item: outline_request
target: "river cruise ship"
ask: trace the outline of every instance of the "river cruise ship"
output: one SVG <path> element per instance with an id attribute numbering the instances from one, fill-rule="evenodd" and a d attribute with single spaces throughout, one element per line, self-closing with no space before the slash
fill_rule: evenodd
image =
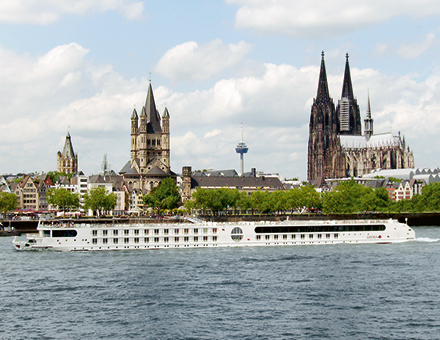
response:
<path id="1" fill-rule="evenodd" d="M 144 249 L 146 250 L 176 248 L 270 246 L 345 244 L 380 243 L 405 242 L 415 240 L 415 231 L 406 224 L 391 220 L 348 220 L 314 221 L 253 222 L 222 223 L 197 221 L 184 223 L 137 224 L 121 223 L 80 223 L 71 221 L 56 223 L 40 222 L 37 230 L 39 234 L 27 234 L 24 240 L 17 237 L 12 241 L 16 250 L 27 250 L 50 249 L 60 251 L 90 251 Z"/>

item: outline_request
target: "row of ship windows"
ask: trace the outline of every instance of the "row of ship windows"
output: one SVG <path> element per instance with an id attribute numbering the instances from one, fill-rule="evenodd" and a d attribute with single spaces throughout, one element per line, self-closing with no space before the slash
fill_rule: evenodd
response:
<path id="1" fill-rule="evenodd" d="M 263 239 L 263 236 L 265 240 L 270 240 L 272 235 L 261 235 L 256 235 L 256 240 L 260 240 Z M 323 234 L 309 234 L 307 239 L 313 239 L 315 236 L 318 240 L 323 238 Z M 298 235 L 299 237 L 301 239 L 305 239 L 307 234 L 303 234 L 297 235 L 293 234 L 289 236 L 292 239 L 296 239 Z M 273 240 L 276 240 L 281 239 L 281 235 L 273 235 Z M 282 237 L 283 240 L 287 240 L 289 235 L 284 234 Z M 325 239 L 329 239 L 331 238 L 331 234 L 325 234 Z M 332 235 L 334 239 L 338 239 L 338 234 L 336 233 Z"/>
<path id="2" fill-rule="evenodd" d="M 176 243 L 183 241 L 184 242 L 190 242 L 190 237 L 186 237 L 173 237 L 175 238 L 165 237 L 161 238 L 157 237 L 147 238 L 149 237 L 143 238 L 133 238 L 133 243 L 138 244 L 142 242 L 146 244 L 151 243 L 167 243 L 173 241 Z M 110 238 L 110 242 L 114 244 L 127 244 L 131 243 L 129 238 Z M 109 244 L 109 238 L 98 239 L 96 238 L 92 238 L 92 244 L 98 244 L 98 242 L 102 242 L 102 244 Z M 212 238 L 207 236 L 202 236 L 204 237 L 200 237 L 200 241 L 207 242 L 211 241 L 216 242 L 217 240 L 217 236 L 212 236 Z M 199 242 L 199 236 L 195 236 L 191 237 L 191 241 L 195 242 Z"/>
<path id="3" fill-rule="evenodd" d="M 143 229 L 143 231 L 136 229 L 132 230 L 132 235 L 136 236 L 141 235 L 190 235 L 190 234 L 195 235 L 199 235 L 199 229 L 197 228 L 191 229 L 192 233 L 190 233 L 190 228 L 179 229 L 162 229 L 162 234 L 160 229 Z M 117 230 L 115 229 L 110 232 L 114 236 L 122 235 L 127 236 L 131 235 L 130 231 L 129 229 L 121 230 Z M 201 228 L 200 234 L 217 234 L 217 228 Z M 110 234 L 108 230 L 101 230 L 100 236 L 106 237 Z M 92 230 L 92 236 L 98 236 L 98 230 Z"/>

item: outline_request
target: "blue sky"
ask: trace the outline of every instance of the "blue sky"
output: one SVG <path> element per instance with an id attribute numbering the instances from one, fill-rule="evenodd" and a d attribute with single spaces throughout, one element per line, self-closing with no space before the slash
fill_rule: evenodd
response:
<path id="1" fill-rule="evenodd" d="M 308 128 L 311 104 L 316 94 L 321 54 L 324 49 L 331 97 L 337 102 L 341 95 L 345 54 L 349 53 L 354 92 L 364 118 L 369 90 L 375 133 L 401 131 L 414 154 L 417 167 L 438 167 L 440 150 L 437 136 L 440 129 L 440 48 L 439 31 L 440 2 L 433 0 L 414 1 L 340 0 L 335 1 L 245 0 L 206 1 L 66 0 L 18 0 L 0 2 L 0 173 L 8 173 L 56 170 L 56 151 L 62 150 L 67 130 L 71 132 L 74 149 L 79 154 L 79 167 L 87 174 L 98 173 L 105 153 L 112 168 L 118 172 L 130 157 L 130 117 L 134 107 L 140 110 L 145 100 L 150 74 L 157 106 L 160 113 L 167 107 L 171 117 L 171 168 L 180 174 L 182 166 L 190 165 L 195 169 L 239 169 L 239 158 L 234 149 L 240 138 L 240 123 L 244 125 L 244 139 L 250 149 L 245 159 L 245 171 L 253 167 L 265 172 L 277 172 L 288 178 L 306 179 Z"/>

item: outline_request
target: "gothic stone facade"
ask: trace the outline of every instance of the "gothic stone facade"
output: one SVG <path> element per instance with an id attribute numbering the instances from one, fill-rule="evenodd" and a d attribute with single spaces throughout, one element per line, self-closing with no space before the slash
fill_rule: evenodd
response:
<path id="1" fill-rule="evenodd" d="M 142 108 L 140 118 L 135 108 L 131 117 L 131 158 L 120 172 L 123 176 L 130 189 L 139 189 L 147 192 L 159 184 L 162 179 L 174 176 L 170 168 L 170 127 L 169 122 L 170 116 L 166 107 L 163 113 L 162 119 L 156 107 L 151 84 L 150 82 L 145 104 Z"/>
<path id="2" fill-rule="evenodd" d="M 366 116 L 364 123 L 364 132 L 362 136 L 362 130 L 359 106 L 354 96 L 347 53 L 342 93 L 341 97 L 336 108 L 329 93 L 324 58 L 324 53 L 322 53 L 321 67 L 320 72 L 317 95 L 312 104 L 309 128 L 308 159 L 308 180 L 318 182 L 328 178 L 337 178 L 361 176 L 376 169 L 397 169 L 414 167 L 414 156 L 410 149 L 406 146 L 405 139 L 400 136 L 394 136 L 390 133 L 374 135 L 373 130 L 373 121 L 371 117 L 370 102 L 369 97 Z"/>

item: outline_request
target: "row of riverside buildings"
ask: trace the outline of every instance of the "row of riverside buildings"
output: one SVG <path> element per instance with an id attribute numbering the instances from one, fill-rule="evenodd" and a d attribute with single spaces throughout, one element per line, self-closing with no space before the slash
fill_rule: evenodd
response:
<path id="1" fill-rule="evenodd" d="M 207 188 L 233 188 L 250 193 L 259 190 L 271 191 L 288 189 L 305 184 L 298 181 L 287 181 L 278 174 L 266 174 L 253 169 L 240 175 L 234 170 L 193 171 L 191 166 L 184 166 L 180 175 L 171 170 L 170 115 L 166 106 L 161 116 L 156 107 L 151 82 L 147 91 L 146 100 L 140 112 L 134 109 L 131 115 L 131 141 L 130 158 L 119 172 L 105 171 L 97 175 L 87 176 L 78 169 L 78 156 L 74 151 L 70 133 L 67 134 L 63 151 L 57 152 L 57 171 L 74 175 L 70 177 L 60 177 L 56 183 L 52 183 L 47 175 L 39 174 L 22 176 L 19 180 L 13 176 L 4 176 L 0 178 L 0 191 L 14 192 L 17 196 L 20 209 L 31 210 L 45 210 L 49 208 L 46 201 L 46 192 L 49 187 L 64 187 L 81 195 L 92 188 L 101 186 L 114 193 L 118 198 L 115 213 L 140 212 L 144 210 L 142 197 L 153 189 L 165 178 L 174 178 L 179 187 L 183 201 L 191 199 L 192 194 L 198 187 Z M 392 200 L 406 199 L 421 193 L 421 188 L 428 183 L 440 181 L 440 169 L 415 169 L 413 153 L 400 133 L 396 136 L 391 133 L 374 133 L 369 96 L 363 133 L 359 106 L 354 95 L 347 53 L 341 98 L 336 107 L 329 93 L 323 51 L 319 76 L 317 95 L 312 104 L 309 128 L 308 161 L 307 169 L 308 183 L 314 185 L 319 191 L 331 190 L 341 181 L 352 179 L 361 184 L 375 188 L 384 186 Z"/>

